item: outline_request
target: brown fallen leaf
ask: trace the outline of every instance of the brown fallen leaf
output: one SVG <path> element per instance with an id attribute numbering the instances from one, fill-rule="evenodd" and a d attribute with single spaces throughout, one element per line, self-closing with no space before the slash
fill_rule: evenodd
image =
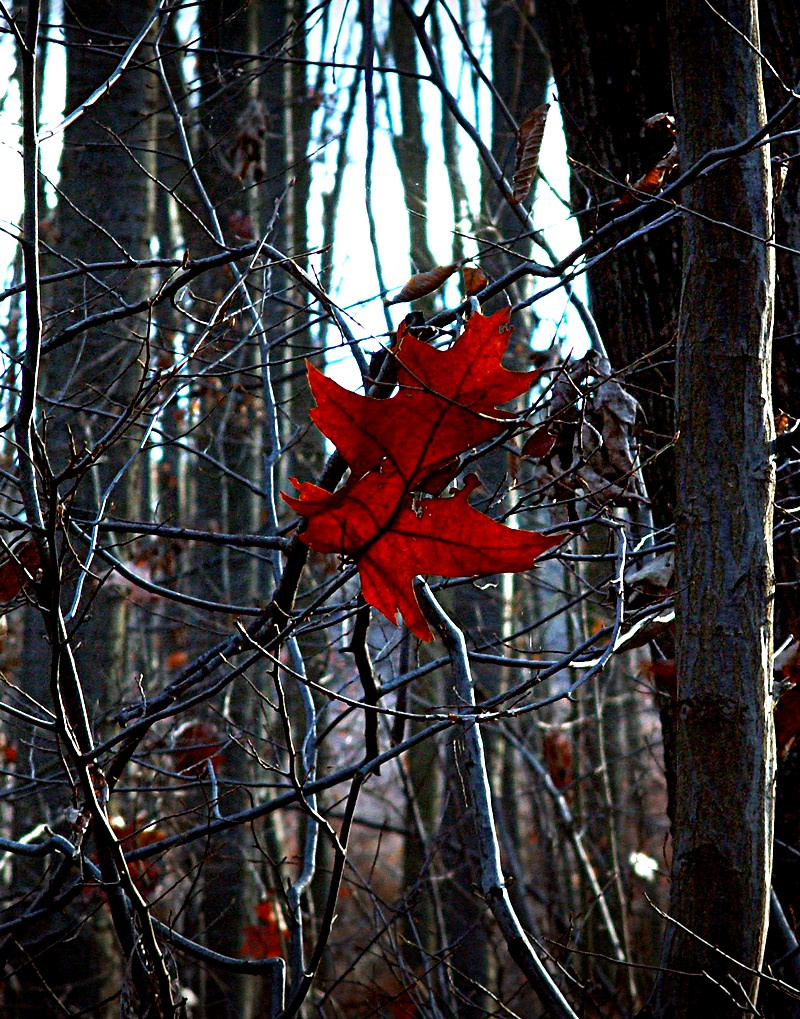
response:
<path id="1" fill-rule="evenodd" d="M 443 266 L 436 266 L 429 270 L 417 273 L 410 278 L 398 295 L 385 301 L 386 306 L 418 300 L 436 291 L 458 268 L 457 262 Z"/>
<path id="2" fill-rule="evenodd" d="M 532 111 L 520 125 L 512 187 L 512 194 L 508 201 L 513 205 L 520 204 L 528 195 L 538 168 L 549 104 L 543 104 Z"/>

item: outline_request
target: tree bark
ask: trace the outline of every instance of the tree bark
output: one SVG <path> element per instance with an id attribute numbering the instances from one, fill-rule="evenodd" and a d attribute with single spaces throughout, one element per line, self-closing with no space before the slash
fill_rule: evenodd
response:
<path id="1" fill-rule="evenodd" d="M 645 120 L 659 113 L 672 111 L 668 58 L 666 15 L 664 1 L 649 4 L 618 0 L 610 17 L 606 6 L 590 0 L 537 4 L 537 21 L 548 46 L 572 169 L 572 205 L 584 239 L 609 218 L 608 203 L 623 193 L 621 182 L 629 175 L 632 181 L 653 167 L 669 148 L 672 140 L 658 129 L 644 130 Z M 651 354 L 625 382 L 644 410 L 641 444 L 645 477 L 656 526 L 668 526 L 673 520 L 674 461 L 669 443 L 673 433 L 673 369 L 671 352 L 662 348 L 673 343 L 680 285 L 679 228 L 673 224 L 644 235 L 606 258 L 588 272 L 591 308 L 614 369 L 622 369 Z M 665 211 L 658 206 L 651 218 Z"/>
<path id="2" fill-rule="evenodd" d="M 415 77 L 398 75 L 400 105 L 401 131 L 393 139 L 395 155 L 402 182 L 409 221 L 411 263 L 413 272 L 426 270 L 437 263 L 429 247 L 427 226 L 428 222 L 428 150 L 423 134 L 423 114 L 420 95 L 420 83 Z M 404 71 L 416 73 L 418 68 L 416 38 L 412 26 L 399 3 L 393 2 L 391 7 L 390 33 L 389 40 L 396 66 Z"/>
<path id="3" fill-rule="evenodd" d="M 119 261 L 124 254 L 137 261 L 150 253 L 154 186 L 146 171 L 154 169 L 152 79 L 148 72 L 131 65 L 110 91 L 65 130 L 53 251 L 47 258 L 48 270 L 58 271 L 82 261 Z M 39 389 L 48 420 L 45 433 L 48 459 L 57 472 L 69 462 L 71 435 L 79 449 L 84 441 L 92 445 L 129 403 L 138 384 L 148 323 L 145 316 L 132 316 L 122 325 L 109 324 L 88 333 L 84 340 L 55 352 L 43 360 Z M 64 1014 L 56 994 L 69 1009 L 89 1010 L 100 1019 L 120 1011 L 113 999 L 124 971 L 110 918 L 103 908 L 89 923 L 73 905 L 45 952 L 37 948 L 36 961 L 20 970 L 17 985 L 26 1009 L 43 1017 Z M 142 27 L 153 4 L 121 1 L 112 8 L 75 0 L 64 8 L 64 37 L 67 50 L 65 110 L 72 113 L 113 72 L 127 43 Z M 126 607 L 119 595 L 106 588 L 92 594 L 89 615 L 82 620 L 81 637 L 73 646 L 91 725 L 101 727 L 107 705 L 123 696 L 127 672 Z M 88 315 L 143 298 L 151 283 L 148 272 L 127 270 L 93 275 L 88 272 L 45 291 L 45 326 L 51 334 Z M 72 802 L 74 777 L 54 752 L 54 745 L 35 732 L 30 756 L 42 781 L 36 797 L 22 804 L 15 818 L 21 832 L 43 821 L 64 832 L 64 809 Z M 56 652 L 48 637 L 45 615 L 31 605 L 26 614 L 23 660 L 27 691 L 42 704 L 51 704 L 52 659 Z M 101 494 L 130 457 L 136 445 L 125 438 L 109 448 L 82 483 L 71 506 L 95 515 Z M 110 499 L 111 512 L 123 517 L 137 517 L 141 469 L 135 462 L 118 481 Z M 43 875 L 38 861 L 18 865 L 15 876 L 18 888 L 35 887 Z M 81 971 L 74 963 L 77 956 L 91 957 L 93 965 Z M 65 605 L 73 593 L 66 587 L 63 592 Z"/>
<path id="4" fill-rule="evenodd" d="M 661 972 L 653 1001 L 654 1016 L 740 1016 L 758 992 L 753 970 L 761 964 L 768 913 L 772 825 L 773 737 L 770 704 L 773 575 L 771 549 L 773 471 L 770 369 L 774 265 L 769 247 L 771 192 L 767 151 L 762 147 L 700 179 L 685 196 L 684 277 L 677 348 L 677 402 L 676 635 L 678 671 L 677 782 L 670 917 Z M 711 6 L 692 0 L 672 0 L 670 26 L 681 166 L 688 167 L 708 149 L 744 141 L 765 120 L 756 5 L 752 0 L 727 0 Z"/>

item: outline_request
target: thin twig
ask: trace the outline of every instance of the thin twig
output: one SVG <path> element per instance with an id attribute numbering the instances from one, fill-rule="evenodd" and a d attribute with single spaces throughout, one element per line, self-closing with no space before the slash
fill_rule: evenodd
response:
<path id="1" fill-rule="evenodd" d="M 509 952 L 553 1019 L 577 1019 L 577 1015 L 566 1000 L 541 961 L 521 925 L 511 902 L 502 871 L 488 776 L 480 727 L 471 716 L 460 725 L 460 735 L 465 761 L 465 788 L 477 834 L 481 889 L 505 939 Z M 415 588 L 424 612 L 442 639 L 449 654 L 456 691 L 465 708 L 475 708 L 476 702 L 464 636 L 435 600 L 426 583 L 418 581 Z"/>

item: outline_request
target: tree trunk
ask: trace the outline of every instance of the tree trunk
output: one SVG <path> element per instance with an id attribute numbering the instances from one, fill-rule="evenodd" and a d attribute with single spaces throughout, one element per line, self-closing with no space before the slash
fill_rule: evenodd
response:
<path id="1" fill-rule="evenodd" d="M 194 154 L 206 193 L 218 214 L 221 231 L 228 244 L 254 229 L 256 184 L 264 173 L 263 107 L 257 102 L 254 69 L 248 55 L 258 50 L 257 8 L 234 0 L 210 0 L 198 8 L 198 27 L 203 46 L 198 55 L 202 127 L 194 136 Z M 229 386 L 213 367 L 197 379 L 202 407 L 194 441 L 216 459 L 192 469 L 194 527 L 237 531 L 257 528 L 262 507 L 256 495 L 238 478 L 261 479 L 256 397 L 243 386 Z M 237 956 L 241 951 L 244 928 L 254 917 L 259 892 L 258 861 L 251 860 L 251 837 L 237 828 L 219 834 L 210 844 L 203 867 L 201 906 L 207 947 L 224 955 Z M 195 594 L 235 604 L 252 603 L 256 594 L 257 566 L 249 553 L 232 548 L 195 550 Z M 246 1019 L 257 1011 L 257 979 L 208 968 L 200 985 L 201 1010 L 208 1019 Z M 251 321 L 244 311 L 235 317 L 224 313 L 212 326 L 197 362 L 201 372 L 221 356 L 238 369 L 259 360 L 257 337 L 244 342 Z M 232 746 L 220 771 L 221 810 L 229 814 L 251 802 L 245 789 L 253 780 L 253 762 Z M 228 735 L 252 731 L 255 706 L 251 689 L 243 677 L 208 717 Z M 200 316 L 208 322 L 232 289 L 232 275 L 224 269 L 205 275 L 195 290 Z M 220 249 L 187 217 L 183 227 L 193 257 Z M 227 310 L 240 309 L 244 303 L 242 292 L 233 291 Z M 197 805 L 208 796 L 208 787 L 197 786 Z M 200 201 L 200 218 L 207 224 L 211 217 Z"/>
<path id="2" fill-rule="evenodd" d="M 412 75 L 418 72 L 417 45 L 414 30 L 401 5 L 395 0 L 390 7 L 391 13 L 389 41 L 396 66 L 410 74 L 397 76 L 400 101 L 401 132 L 393 137 L 395 155 L 402 182 L 409 223 L 410 255 L 413 272 L 425 271 L 437 263 L 428 243 L 428 150 L 423 134 L 423 111 L 420 99 L 420 82 Z"/>
<path id="3" fill-rule="evenodd" d="M 623 193 L 621 183 L 628 174 L 633 181 L 652 167 L 669 149 L 673 140 L 660 129 L 645 131 L 644 122 L 655 114 L 672 111 L 668 59 L 666 16 L 663 1 L 645 5 L 631 0 L 618 0 L 611 17 L 606 7 L 591 0 L 568 0 L 536 6 L 551 60 L 572 168 L 572 202 L 584 239 L 608 218 L 608 203 Z M 671 353 L 661 348 L 673 342 L 679 290 L 679 230 L 674 224 L 643 236 L 598 263 L 588 274 L 591 308 L 614 369 L 623 368 L 656 351 L 626 377 L 626 385 L 643 407 L 645 417 L 641 436 L 642 458 L 649 461 L 644 472 L 657 526 L 672 524 L 674 464 L 669 442 L 673 434 L 673 378 Z M 664 211 L 659 206 L 650 218 Z"/>
<path id="4" fill-rule="evenodd" d="M 769 235 L 771 194 L 767 151 L 762 147 L 699 180 L 684 197 L 690 210 L 683 229 L 685 270 L 677 351 L 678 441 L 677 445 L 676 628 L 678 675 L 677 777 L 671 918 L 652 1010 L 657 1017 L 738 1016 L 754 1001 L 758 982 L 751 970 L 761 965 L 766 927 L 771 866 L 773 743 L 770 696 L 772 639 L 771 499 L 774 482 L 770 445 L 773 435 L 770 395 L 771 324 L 774 283 L 773 255 L 762 239 Z M 757 10 L 752 0 L 727 0 L 712 7 L 690 0 L 674 0 L 669 11 L 681 166 L 688 167 L 708 149 L 741 142 L 763 125 L 765 117 L 760 64 Z"/>

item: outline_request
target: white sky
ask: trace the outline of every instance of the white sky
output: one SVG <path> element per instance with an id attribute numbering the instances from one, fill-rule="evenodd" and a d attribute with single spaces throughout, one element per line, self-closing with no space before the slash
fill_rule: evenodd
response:
<path id="1" fill-rule="evenodd" d="M 358 325 L 353 331 L 360 337 L 381 336 L 387 329 L 371 249 L 365 202 L 366 109 L 362 92 L 354 118 L 350 143 L 351 159 L 346 172 L 336 245 L 334 295 L 343 307 L 350 307 Z M 373 208 L 378 227 L 378 240 L 385 281 L 390 290 L 401 287 L 410 276 L 408 220 L 400 178 L 392 152 L 389 125 L 383 100 L 376 103 L 375 166 L 373 176 Z M 428 236 L 430 249 L 441 265 L 451 261 L 453 227 L 469 234 L 469 223 L 454 224 L 440 131 L 441 99 L 434 86 L 422 81 L 420 94 L 424 112 L 428 111 L 423 127 L 429 152 L 428 181 Z M 491 128 L 491 96 L 482 84 L 477 106 L 459 41 L 452 35 L 444 37 L 445 67 L 450 88 L 468 119 L 488 138 Z M 547 347 L 557 333 L 578 354 L 585 350 L 587 340 L 563 289 L 536 303 L 535 309 L 542 321 L 533 342 L 538 346 Z M 548 241 L 561 257 L 580 242 L 577 224 L 569 218 L 565 206 L 542 181 L 538 181 L 533 209 L 537 228 L 547 232 Z M 559 106 L 552 103 L 540 161 L 542 172 L 559 195 L 568 196 L 568 166 Z M 480 162 L 473 144 L 459 129 L 460 165 L 473 213 L 477 214 L 480 197 Z M 320 192 L 330 188 L 336 151 L 331 146 L 328 159 L 315 167 L 315 179 L 319 185 L 310 216 L 310 223 L 321 223 Z M 329 372 L 344 384 L 354 385 L 355 373 L 346 350 L 329 354 Z M 341 32 L 336 60 L 356 62 L 360 34 L 351 28 Z M 482 60 L 490 61 L 489 35 L 474 32 L 473 49 Z M 443 290 L 447 306 L 459 303 L 457 276 Z M 394 325 L 398 324 L 411 308 L 404 304 L 389 308 Z M 396 88 L 390 94 L 393 125 L 400 123 Z M 483 24 L 482 4 L 472 3 L 477 28 Z M 576 284 L 576 293 L 586 299 L 585 281 L 581 276 Z M 552 284 L 531 282 L 532 292 Z M 426 72 L 424 57 L 420 55 L 420 72 Z M 323 237 L 311 237 L 311 247 Z M 343 83 L 351 79 L 341 72 Z M 381 82 L 375 75 L 376 92 Z"/>
<path id="2" fill-rule="evenodd" d="M 365 188 L 366 116 L 362 90 L 351 130 L 350 161 L 346 170 L 335 245 L 335 273 L 332 296 L 341 307 L 351 307 L 353 333 L 364 339 L 383 334 L 386 327 L 371 248 L 364 199 Z M 373 178 L 373 207 L 386 286 L 401 287 L 410 276 L 408 225 L 402 187 L 392 150 L 385 104 L 380 98 L 376 106 L 375 160 Z M 19 95 L 16 81 L 12 76 L 12 39 L 7 35 L 0 39 L 0 72 L 7 83 L 0 110 L 0 250 L 3 279 L 9 279 L 22 207 L 22 168 L 19 138 Z M 423 82 L 420 93 L 424 111 L 429 108 L 424 127 L 430 153 L 428 186 L 429 208 L 428 231 L 430 250 L 443 265 L 451 260 L 452 229 L 469 232 L 469 223 L 454 224 L 440 135 L 441 99 L 433 86 Z M 445 33 L 445 62 L 449 85 L 465 112 L 487 138 L 491 124 L 490 96 L 483 86 L 476 105 L 458 41 Z M 540 180 L 535 192 L 534 215 L 537 228 L 544 231 L 559 257 L 579 243 L 578 226 L 569 219 L 564 206 Z M 556 333 L 578 352 L 585 347 L 585 337 L 561 290 L 534 305 L 542 322 L 533 343 L 547 347 Z M 540 162 L 543 173 L 560 195 L 568 194 L 568 171 L 558 103 L 551 105 Z M 336 0 L 335 6 L 345 20 L 341 30 L 328 43 L 328 53 L 319 53 L 320 32 L 313 29 L 308 44 L 313 57 L 315 47 L 321 58 L 355 63 L 360 31 L 353 21 L 356 5 Z M 65 52 L 51 29 L 45 85 L 44 124 L 57 122 L 63 114 Z M 310 248 L 321 243 L 321 192 L 330 188 L 336 149 L 335 140 L 314 164 L 314 189 L 309 210 Z M 461 170 L 475 213 L 480 195 L 480 161 L 471 141 L 458 131 Z M 61 136 L 41 145 L 42 170 L 47 178 L 56 180 Z M 343 382 L 356 378 L 348 352 L 334 349 L 330 354 L 330 371 Z M 339 116 L 353 72 L 339 70 L 335 87 L 329 79 L 325 91 L 331 96 L 339 86 Z M 389 79 L 393 123 L 400 123 L 395 83 Z M 477 54 L 489 60 L 487 37 L 483 33 L 474 40 Z M 459 302 L 456 281 L 443 293 L 449 307 Z M 395 325 L 409 310 L 408 304 L 389 309 Z M 477 25 L 482 17 L 480 6 L 473 0 Z M 580 296 L 586 297 L 582 276 L 576 287 Z M 331 125 L 335 133 L 339 122 L 337 114 Z M 335 341 L 335 330 L 328 330 L 329 340 Z M 316 68 L 310 67 L 309 78 L 316 76 Z M 420 70 L 425 71 L 424 58 L 420 56 Z M 386 27 L 378 24 L 378 38 Z M 375 75 L 376 91 L 381 82 Z"/>

